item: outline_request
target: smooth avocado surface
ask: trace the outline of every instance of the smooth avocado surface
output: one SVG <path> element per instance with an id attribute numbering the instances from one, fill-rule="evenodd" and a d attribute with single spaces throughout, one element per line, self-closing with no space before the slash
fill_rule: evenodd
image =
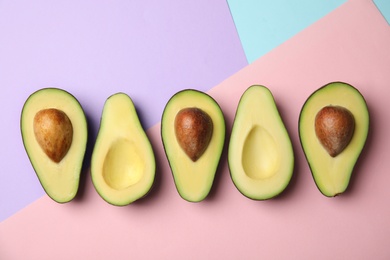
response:
<path id="1" fill-rule="evenodd" d="M 344 82 L 332 82 L 320 88 L 310 95 L 304 104 L 301 111 L 299 121 L 299 133 L 301 144 L 312 173 L 315 182 L 318 188 L 325 196 L 332 197 L 342 193 L 347 189 L 354 167 L 365 144 L 369 129 L 369 114 L 366 102 L 364 98 L 356 88 Z"/>
<path id="2" fill-rule="evenodd" d="M 91 174 L 93 183 L 96 190 L 103 199 L 112 205 L 123 206 L 131 203 L 145 196 L 152 187 L 155 177 L 156 166 L 154 153 L 150 142 L 140 122 L 134 105 L 130 97 L 123 93 L 117 93 L 108 98 L 105 103 L 103 110 L 98 134 L 93 151 L 91 163 Z"/>
<path id="3" fill-rule="evenodd" d="M 290 181 L 294 170 L 294 155 L 292 145 L 287 131 L 275 103 L 272 93 L 264 86 L 255 85 L 248 88 L 242 96 L 238 105 L 230 139 L 228 153 L 228 161 L 230 173 L 234 184 L 241 193 L 247 197 L 256 200 L 264 200 L 272 198 L 279 194 L 286 188 Z"/>
<path id="4" fill-rule="evenodd" d="M 46 88 L 37 91 L 29 96 L 23 107 L 21 117 L 21 130 L 24 146 L 34 169 L 45 192 L 55 201 L 62 203 L 69 202 L 76 196 L 79 186 L 79 181 L 86 148 L 88 132 L 86 118 L 83 110 L 76 98 L 69 93 L 61 89 L 53 88 Z"/>
<path id="5" fill-rule="evenodd" d="M 209 193 L 213 183 L 224 145 L 225 135 L 225 122 L 223 114 L 217 102 L 210 96 L 202 92 L 190 89 L 186 89 L 175 94 L 168 102 L 163 113 L 161 123 L 161 135 L 165 151 L 173 176 L 176 187 L 178 192 L 183 199 L 192 202 L 199 202 L 206 198 Z"/>

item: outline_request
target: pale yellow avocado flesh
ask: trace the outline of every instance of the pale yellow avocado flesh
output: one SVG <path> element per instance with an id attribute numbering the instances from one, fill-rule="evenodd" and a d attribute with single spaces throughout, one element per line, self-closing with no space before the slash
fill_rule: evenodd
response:
<path id="1" fill-rule="evenodd" d="M 68 202 L 76 196 L 79 186 L 79 180 L 86 148 L 88 131 L 87 124 L 84 112 L 77 100 L 70 94 L 64 90 L 53 88 L 47 88 L 39 90 L 31 95 L 27 100 L 22 110 L 21 123 L 21 128 L 24 145 L 34 169 L 46 193 L 54 200 L 60 203 Z M 34 134 L 33 123 L 35 115 L 41 110 L 50 108 L 57 109 L 65 113 L 70 120 L 73 127 L 73 134 L 72 143 L 64 158 L 58 164 L 47 156 L 39 144 Z"/>
<path id="2" fill-rule="evenodd" d="M 178 92 L 170 99 L 165 108 L 162 118 L 161 133 L 165 151 L 167 156 L 178 192 L 183 199 L 192 202 L 198 202 L 206 198 L 211 189 L 220 159 L 224 144 L 225 134 L 225 121 L 221 110 L 217 103 L 208 95 L 202 92 L 188 89 Z M 199 159 L 195 162 L 190 159 L 180 146 L 175 135 L 174 124 L 175 118 L 179 111 L 185 108 L 191 108 L 196 107 L 202 110 L 209 115 L 213 122 L 213 132 L 208 147 Z"/>
<path id="3" fill-rule="evenodd" d="M 123 93 L 118 93 L 108 98 L 104 106 L 99 131 L 92 156 L 91 167 L 92 180 L 95 187 L 100 196 L 109 203 L 114 205 L 121 206 L 129 204 L 145 196 L 151 188 L 155 177 L 155 159 L 152 147 L 148 138 L 140 122 L 133 103 L 129 96 Z"/>
<path id="4" fill-rule="evenodd" d="M 274 99 L 270 91 L 265 86 L 251 86 L 245 91 L 240 100 L 235 117 L 229 144 L 228 157 L 229 168 L 233 182 L 239 191 L 248 198 L 259 200 L 269 199 L 281 193 L 287 186 L 293 174 L 294 162 L 294 156 L 291 142 L 287 131 L 277 109 Z"/>
<path id="5" fill-rule="evenodd" d="M 348 186 L 353 169 L 358 158 L 364 146 L 368 134 L 369 126 L 369 115 L 366 103 L 362 95 L 353 87 L 348 84 L 341 82 L 333 82 L 321 88 L 315 92 L 308 98 L 303 107 L 300 115 L 299 124 L 300 139 L 315 182 L 318 188 L 325 196 L 332 197 L 344 192 Z M 340 154 L 335 157 L 331 157 L 323 147 L 315 134 L 315 118 L 318 112 L 324 107 L 329 105 L 336 106 L 342 106 L 350 111 L 354 117 L 355 121 L 355 127 L 353 136 L 349 144 Z"/>

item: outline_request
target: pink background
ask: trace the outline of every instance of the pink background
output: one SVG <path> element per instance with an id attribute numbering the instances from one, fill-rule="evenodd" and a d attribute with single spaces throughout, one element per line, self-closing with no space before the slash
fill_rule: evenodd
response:
<path id="1" fill-rule="evenodd" d="M 388 186 L 390 182 L 390 140 L 387 136 L 390 128 L 390 114 L 388 104 L 390 97 L 390 28 L 372 2 L 367 0 L 351 0 L 299 34 L 214 87 L 208 93 L 216 99 L 224 111 L 229 132 L 239 98 L 247 87 L 253 84 L 266 85 L 273 93 L 292 140 L 296 158 L 294 176 L 286 191 L 280 197 L 267 201 L 252 201 L 241 195 L 232 184 L 224 152 L 213 189 L 208 199 L 200 203 L 189 203 L 181 199 L 176 190 L 162 147 L 159 124 L 152 126 L 147 132 L 154 147 L 157 161 L 157 180 L 154 188 L 148 196 L 140 201 L 125 207 L 114 207 L 106 203 L 97 195 L 88 176 L 83 185 L 82 194 L 73 202 L 60 206 L 44 196 L 9 218 L 0 223 L 0 255 L 8 259 L 230 259 L 390 259 L 390 253 L 390 190 Z M 305 100 L 314 90 L 331 81 L 345 81 L 357 87 L 366 98 L 371 116 L 371 127 L 366 146 L 356 166 L 350 187 L 346 193 L 336 198 L 326 198 L 316 188 L 300 146 L 297 132 L 299 112 Z"/>

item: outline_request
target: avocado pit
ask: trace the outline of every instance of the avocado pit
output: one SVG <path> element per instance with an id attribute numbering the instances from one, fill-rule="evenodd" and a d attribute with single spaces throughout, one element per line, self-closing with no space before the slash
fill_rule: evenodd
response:
<path id="1" fill-rule="evenodd" d="M 213 124 L 212 120 L 209 115 L 202 110 L 193 106 L 192 108 L 185 108 L 179 111 L 175 118 L 174 127 L 177 140 L 180 146 L 193 162 L 197 161 L 203 154 L 207 148 L 210 142 L 213 130 Z"/>
<path id="2" fill-rule="evenodd" d="M 355 126 L 355 122 L 354 117 L 350 111 L 344 107 L 340 106 L 334 106 L 330 105 L 322 108 L 317 114 L 315 120 L 315 132 L 317 137 L 324 148 L 328 152 L 330 156 L 335 157 L 338 155 L 347 147 L 351 140 L 354 132 Z"/>
<path id="3" fill-rule="evenodd" d="M 54 108 L 50 108 L 48 109 L 44 109 L 39 111 L 34 117 L 33 126 L 35 137 L 39 145 L 50 159 L 55 162 L 58 163 L 64 158 L 68 151 L 72 143 L 73 135 L 73 129 L 72 124 L 70 120 L 66 114 L 62 111 Z"/>

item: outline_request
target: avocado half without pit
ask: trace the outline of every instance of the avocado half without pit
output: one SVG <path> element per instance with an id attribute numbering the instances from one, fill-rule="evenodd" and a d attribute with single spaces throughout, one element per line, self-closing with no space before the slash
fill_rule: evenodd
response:
<path id="1" fill-rule="evenodd" d="M 37 91 L 28 97 L 24 105 L 21 116 L 21 129 L 24 146 L 35 171 L 46 193 L 55 201 L 62 203 L 71 201 L 76 195 L 78 190 L 81 171 L 86 148 L 88 131 L 87 130 L 87 124 L 84 112 L 81 106 L 74 96 L 64 90 L 53 88 L 46 88 Z"/>
<path id="2" fill-rule="evenodd" d="M 92 181 L 97 192 L 104 200 L 113 205 L 120 206 L 127 205 L 145 196 L 150 190 L 154 182 L 156 165 L 154 153 L 150 142 L 141 124 L 133 103 L 130 97 L 123 93 L 117 93 L 107 99 L 104 106 L 101 118 L 100 127 L 93 151 L 91 163 L 91 171 Z"/>
<path id="3" fill-rule="evenodd" d="M 211 189 L 223 149 L 225 137 L 225 123 L 223 114 L 217 102 L 210 96 L 205 93 L 196 90 L 186 89 L 175 94 L 168 102 L 163 112 L 161 124 L 161 134 L 165 152 L 169 163 L 177 190 L 180 196 L 184 199 L 191 202 L 199 202 L 206 198 Z"/>
<path id="4" fill-rule="evenodd" d="M 277 108 L 272 94 L 267 87 L 255 85 L 248 88 L 243 94 L 238 105 L 232 129 L 228 151 L 228 160 L 229 168 L 232 180 L 239 191 L 245 196 L 254 200 L 264 200 L 272 198 L 284 191 L 291 179 L 294 168 L 294 155 L 291 140 Z"/>
<path id="5" fill-rule="evenodd" d="M 349 84 L 342 82 L 332 82 L 320 88 L 310 95 L 304 104 L 300 114 L 299 123 L 299 133 L 301 144 L 312 173 L 315 183 L 322 194 L 329 197 L 333 197 L 344 192 L 348 187 L 354 167 L 365 144 L 367 138 L 369 127 L 369 112 L 364 98 L 358 90 Z"/>

